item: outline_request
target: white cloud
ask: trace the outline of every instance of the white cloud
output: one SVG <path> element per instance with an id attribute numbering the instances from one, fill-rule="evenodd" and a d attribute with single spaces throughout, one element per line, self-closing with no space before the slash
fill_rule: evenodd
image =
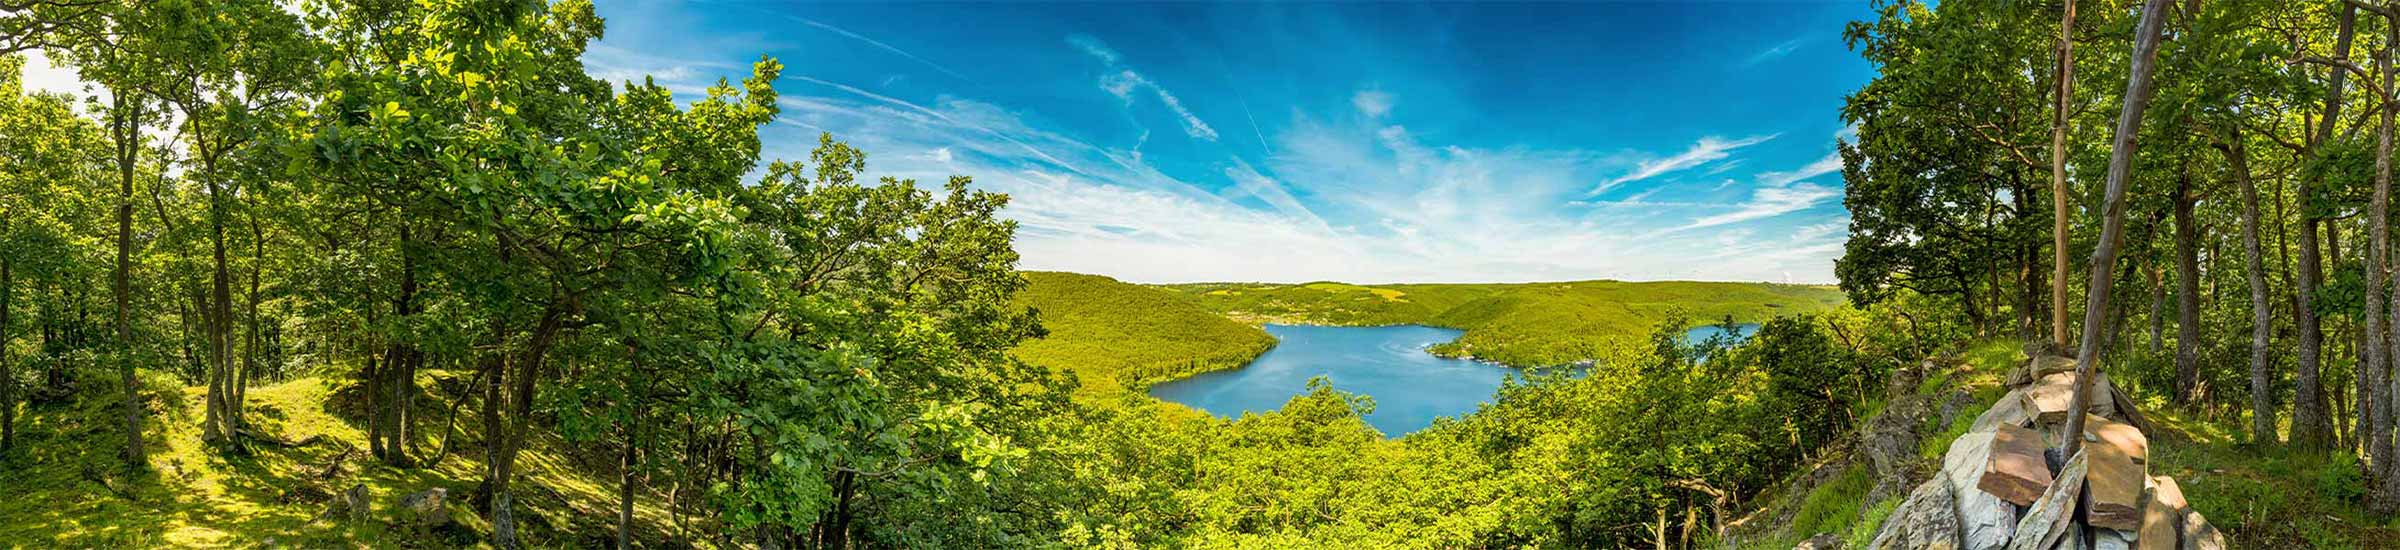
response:
<path id="1" fill-rule="evenodd" d="M 1642 180 L 1677 171 L 1688 169 L 1726 158 L 1735 150 L 1775 138 L 1778 134 L 1729 140 L 1714 136 L 1704 137 L 1683 152 L 1672 156 L 1641 161 L 1634 171 L 1610 180 L 1594 189 L 1589 193 L 1595 195 L 1625 183 Z"/>
<path id="2" fill-rule="evenodd" d="M 1471 148 L 1431 142 L 1405 127 L 1346 117 L 1296 119 L 1290 128 L 1270 138 L 1274 154 L 1252 163 L 1233 156 L 1192 181 L 1164 174 L 1127 148 L 1103 147 L 1031 125 L 1025 115 L 989 104 L 949 96 L 923 105 L 828 84 L 832 96 L 786 93 L 786 118 L 767 135 L 771 157 L 802 158 L 814 135 L 798 136 L 801 125 L 825 128 L 867 151 L 917 151 L 926 153 L 871 157 L 869 173 L 936 182 L 952 174 L 974 175 L 977 187 L 1012 195 L 1003 215 L 1020 223 L 1017 245 L 1023 268 L 1099 273 L 1137 282 L 1341 280 L 1363 282 L 1625 279 L 1779 280 L 1786 271 L 1803 281 L 1831 281 L 1830 263 L 1803 256 L 1789 265 L 1751 258 L 1700 258 L 1692 250 L 1728 250 L 1727 239 L 1765 246 L 1751 256 L 1763 258 L 1820 244 L 1757 243 L 1734 232 L 1776 233 L 1749 226 L 1657 233 L 1700 216 L 1740 211 L 1751 205 L 1657 200 L 1668 193 L 1643 196 L 1638 202 L 1584 203 L 1585 208 L 1563 208 L 1613 161 L 1587 152 Z"/>
<path id="3" fill-rule="evenodd" d="M 1760 185 L 1770 187 L 1782 187 L 1797 182 L 1839 171 L 1842 167 L 1842 160 L 1838 152 L 1826 155 L 1797 170 L 1788 172 L 1776 171 L 1763 172 L 1758 175 Z"/>
<path id="4" fill-rule="evenodd" d="M 934 149 L 930 156 L 933 161 L 946 164 L 952 162 L 954 158 L 951 150 L 947 147 L 943 147 Z"/>
<path id="5" fill-rule="evenodd" d="M 926 66 L 940 72 L 968 82 L 974 82 L 974 80 L 956 71 L 885 43 L 829 24 L 806 18 L 791 17 L 798 22 L 862 42 Z M 890 85 L 888 80 L 885 85 Z"/>
<path id="6" fill-rule="evenodd" d="M 1750 200 L 1741 204 L 1735 211 L 1698 218 L 1687 225 L 1674 229 L 1678 231 L 1718 226 L 1773 217 L 1814 207 L 1827 199 L 1840 196 L 1840 191 L 1806 183 L 1789 187 L 1762 187 L 1754 190 Z"/>
<path id="7" fill-rule="evenodd" d="M 1189 110 L 1177 97 L 1160 85 L 1132 69 L 1121 65 L 1122 56 L 1097 39 L 1083 35 L 1069 36 L 1068 41 L 1084 52 L 1098 59 L 1115 72 L 1101 77 L 1099 84 L 1101 88 L 1124 101 L 1131 103 L 1135 90 L 1146 89 L 1153 93 L 1157 100 L 1178 117 L 1191 137 L 1214 142 L 1218 139 L 1218 132 Z"/>
<path id="8" fill-rule="evenodd" d="M 1394 98 L 1388 93 L 1377 90 L 1360 90 L 1353 95 L 1351 101 L 1353 106 L 1362 114 L 1371 118 L 1379 118 L 1389 113 L 1394 105 Z"/>
<path id="9" fill-rule="evenodd" d="M 1743 66 L 1753 65 L 1766 61 L 1783 57 L 1795 50 L 1805 39 L 1795 38 L 1777 44 L 1753 54 L 1742 63 Z"/>

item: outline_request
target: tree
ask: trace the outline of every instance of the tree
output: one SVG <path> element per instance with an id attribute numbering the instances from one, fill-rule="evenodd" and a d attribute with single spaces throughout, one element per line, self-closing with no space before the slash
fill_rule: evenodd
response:
<path id="1" fill-rule="evenodd" d="M 2152 73 L 2167 10 L 2170 4 L 2167 0 L 2147 0 L 2136 32 L 2129 79 L 2117 124 L 2107 173 L 2102 230 L 2091 263 L 2083 334 L 2078 355 L 2077 380 L 2068 411 L 2083 411 L 2089 407 L 2092 383 L 2100 356 L 2100 332 L 2108 302 L 2113 268 L 2116 264 L 2117 246 L 2122 233 L 2125 191 L 2135 153 L 2135 143 L 2144 110 L 2155 88 Z M 2073 456 L 2081 447 L 2085 414 L 2069 414 L 2062 455 Z"/>
<path id="2" fill-rule="evenodd" d="M 2067 286 L 2069 282 L 2069 252 L 2070 235 L 2068 223 L 2071 213 L 2066 176 L 2068 123 L 2073 86 L 2073 32 L 2075 24 L 2075 0 L 2065 0 L 2058 34 L 2051 149 L 2051 193 L 2053 208 L 2053 247 L 2050 304 L 2050 341 L 2061 349 L 2069 344 L 2067 314 Z"/>

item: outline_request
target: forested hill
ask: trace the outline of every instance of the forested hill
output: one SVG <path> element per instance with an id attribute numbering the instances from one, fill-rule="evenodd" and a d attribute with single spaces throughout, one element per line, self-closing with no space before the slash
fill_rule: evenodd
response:
<path id="1" fill-rule="evenodd" d="M 1644 336 L 1674 311 L 1703 324 L 1727 319 L 1754 324 L 1779 316 L 1825 311 L 1842 305 L 1842 292 L 1829 286 L 1687 281 L 1631 282 L 1601 280 L 1550 283 L 1357 285 L 1327 282 L 1296 284 L 1234 283 L 1181 284 L 1167 286 L 1196 298 L 1201 305 L 1235 319 L 1258 322 L 1352 325 L 1418 324 L 1456 328 L 1466 332 L 1457 342 L 1434 349 L 1437 353 L 1478 358 L 1518 366 L 1547 366 L 1590 359 L 1627 340 Z"/>
<path id="2" fill-rule="evenodd" d="M 1212 369 L 1236 367 L 1272 347 L 1274 339 L 1258 327 L 1235 322 L 1201 307 L 1185 296 L 1161 288 L 1125 283 L 1103 276 L 1056 272 L 1025 272 L 1029 285 L 1015 296 L 1016 304 L 1034 309 L 1048 336 L 1019 344 L 1014 353 L 1025 361 L 1078 374 L 1084 394 L 1101 394 L 1122 388 Z"/>

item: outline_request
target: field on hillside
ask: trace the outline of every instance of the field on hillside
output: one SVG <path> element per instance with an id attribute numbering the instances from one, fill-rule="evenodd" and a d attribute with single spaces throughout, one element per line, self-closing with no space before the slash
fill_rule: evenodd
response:
<path id="1" fill-rule="evenodd" d="M 1018 345 L 1014 354 L 1027 362 L 1076 373 L 1086 396 L 1103 396 L 1209 370 L 1239 367 L 1273 346 L 1274 339 L 1257 326 L 1235 322 L 1206 309 L 1183 295 L 1155 287 L 1125 283 L 1101 276 L 1054 272 L 1025 272 L 1031 286 L 1016 295 L 1017 305 L 1034 308 L 1049 336 Z"/>
<path id="2" fill-rule="evenodd" d="M 1518 366 L 1548 366 L 1599 356 L 1603 349 L 1645 335 L 1672 311 L 1680 310 L 1695 322 L 1712 322 L 1727 318 L 1751 324 L 1782 315 L 1821 311 L 1841 306 L 1845 297 L 1836 289 L 1824 286 L 1755 283 L 1582 281 L 1557 283 L 1357 285 L 1325 282 L 1299 284 L 1219 283 L 1168 285 L 1210 310 L 1240 321 L 1344 325 L 1422 324 L 1460 329 L 1467 332 L 1455 343 L 1434 348 L 1436 353 L 1482 359 Z"/>

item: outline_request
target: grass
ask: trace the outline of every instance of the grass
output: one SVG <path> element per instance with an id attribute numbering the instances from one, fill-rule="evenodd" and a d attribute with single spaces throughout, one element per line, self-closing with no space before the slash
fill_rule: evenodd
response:
<path id="1" fill-rule="evenodd" d="M 1851 466 L 1835 479 L 1818 487 L 1807 495 L 1792 520 L 1788 532 L 1802 538 L 1818 533 L 1846 533 L 1852 530 L 1853 525 L 1864 519 L 1861 513 L 1866 495 L 1875 483 L 1865 464 Z"/>
<path id="2" fill-rule="evenodd" d="M 251 388 L 247 409 L 252 429 L 293 446 L 254 441 L 243 454 L 204 444 L 198 426 L 205 388 L 176 386 L 171 377 L 146 372 L 148 470 L 138 471 L 124 466 L 115 453 L 124 446 L 117 411 L 124 394 L 89 370 L 86 387 L 71 401 L 28 406 L 17 448 L 1 459 L 0 548 L 63 547 L 91 548 L 296 546 L 313 548 L 475 546 L 484 539 L 480 515 L 464 503 L 481 477 L 480 446 L 471 444 L 431 468 L 392 469 L 365 455 L 365 435 L 352 420 L 339 417 L 335 382 L 314 376 Z M 525 542 L 531 547 L 579 547 L 606 543 L 614 525 L 613 469 L 603 460 L 585 463 L 567 451 L 568 445 L 544 433 L 518 460 L 524 470 L 519 515 Z M 401 496 L 437 487 L 449 489 L 449 514 L 459 525 L 431 533 L 404 526 L 395 503 Z M 370 522 L 319 518 L 335 495 L 355 485 L 366 486 L 371 504 Z M 666 533 L 667 517 L 652 494 L 635 510 L 641 533 Z M 430 420 L 420 430 L 438 430 L 443 413 L 431 398 L 422 400 Z M 423 380 L 430 389 L 438 373 L 427 372 Z M 426 449 L 438 443 L 427 433 Z"/>
<path id="3" fill-rule="evenodd" d="M 2150 454 L 2150 473 L 2175 477 L 2192 506 L 2228 535 L 2232 548 L 2358 548 L 2384 545 L 2400 538 L 2400 518 L 2378 517 L 2365 509 L 2364 484 L 2356 457 L 2346 452 L 2319 453 L 2278 446 L 2261 447 L 2240 443 L 2244 430 L 2238 426 L 2191 418 L 2175 408 L 2149 407 L 2144 410 L 2153 422 L 2172 427 L 2189 438 L 2153 445 Z"/>
<path id="4" fill-rule="evenodd" d="M 1161 381 L 1213 370 L 1238 367 L 1274 346 L 1274 338 L 1258 327 L 1236 322 L 1201 307 L 1190 296 L 1156 287 L 1131 284 L 1100 276 L 1050 272 L 1026 272 L 1031 285 L 1016 296 L 1018 304 L 1036 309 L 1039 320 L 1051 332 L 1047 338 L 1023 343 L 1014 350 L 1017 357 L 1031 363 L 1074 372 L 1083 384 L 1078 395 L 1112 403 L 1111 397 Z"/>
<path id="5" fill-rule="evenodd" d="M 1344 325 L 1422 324 L 1464 330 L 1458 341 L 1434 348 L 1437 354 L 1472 357 L 1518 366 L 1549 366 L 1591 358 L 1612 347 L 1646 335 L 1673 310 L 1681 310 L 1695 322 L 1709 322 L 1729 317 L 1741 322 L 1760 322 L 1779 315 L 1820 311 L 1840 306 L 1843 294 L 1831 287 L 1756 283 L 1579 281 L 1558 283 L 1361 285 L 1321 282 L 1292 285 L 1253 283 L 1218 283 L 1169 285 L 1209 309 L 1240 321 Z"/>

